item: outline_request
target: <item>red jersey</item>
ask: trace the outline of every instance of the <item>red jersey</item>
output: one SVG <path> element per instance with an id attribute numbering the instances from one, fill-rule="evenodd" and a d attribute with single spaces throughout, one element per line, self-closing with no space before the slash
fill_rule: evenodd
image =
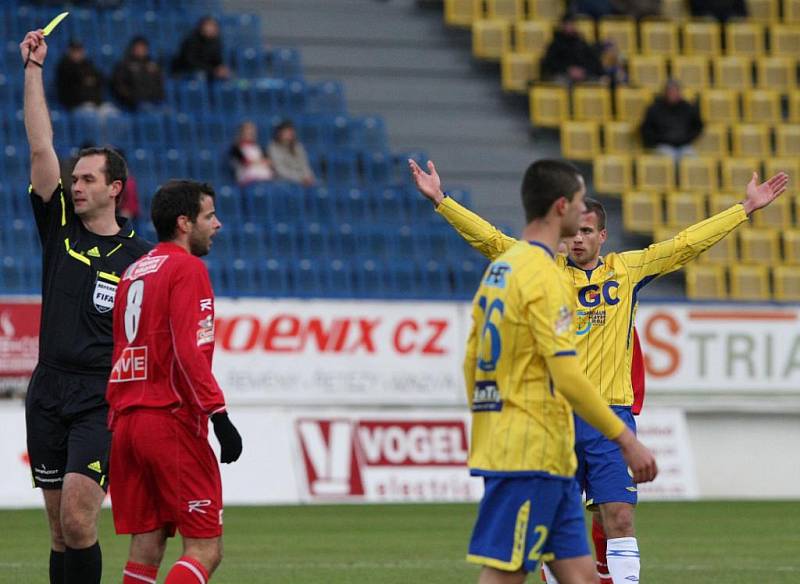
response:
<path id="1" fill-rule="evenodd" d="M 637 416 L 642 410 L 645 394 L 645 367 L 640 343 L 637 331 L 634 327 L 633 334 L 633 347 L 632 358 L 631 379 L 634 396 L 634 402 L 632 406 L 632 413 Z"/>
<path id="2" fill-rule="evenodd" d="M 139 408 L 170 410 L 181 419 L 197 427 L 198 434 L 207 435 L 208 416 L 225 409 L 224 395 L 212 373 L 212 359 L 214 347 L 214 298 L 207 269 L 201 260 L 175 244 L 162 242 L 126 270 L 118 287 L 113 316 L 113 364 L 106 395 L 110 407 L 109 426 L 112 430 L 117 414 Z"/>

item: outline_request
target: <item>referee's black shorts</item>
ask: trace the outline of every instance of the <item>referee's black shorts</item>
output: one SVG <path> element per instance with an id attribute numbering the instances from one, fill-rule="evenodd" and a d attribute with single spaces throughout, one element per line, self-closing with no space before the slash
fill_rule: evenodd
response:
<path id="1" fill-rule="evenodd" d="M 26 414 L 27 446 L 34 487 L 45 489 L 61 489 L 65 473 L 77 473 L 87 476 L 99 484 L 106 491 L 108 487 L 107 472 L 111 435 L 107 427 L 108 406 L 105 400 L 107 378 L 103 376 L 70 374 L 39 363 L 33 373 L 26 396 Z"/>

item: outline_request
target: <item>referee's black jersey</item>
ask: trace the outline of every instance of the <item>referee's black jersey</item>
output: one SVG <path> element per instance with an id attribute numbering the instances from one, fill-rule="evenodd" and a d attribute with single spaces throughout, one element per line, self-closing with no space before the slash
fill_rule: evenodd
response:
<path id="1" fill-rule="evenodd" d="M 113 307 L 117 285 L 122 274 L 128 266 L 151 249 L 152 245 L 136 235 L 125 218 L 116 218 L 121 228 L 118 234 L 110 236 L 97 235 L 88 231 L 76 215 L 70 194 L 59 185 L 49 202 L 45 203 L 31 188 L 29 192 L 43 253 L 42 303 L 39 345 L 39 363 L 71 373 L 109 376 L 110 372 L 113 345 L 112 326 Z"/>

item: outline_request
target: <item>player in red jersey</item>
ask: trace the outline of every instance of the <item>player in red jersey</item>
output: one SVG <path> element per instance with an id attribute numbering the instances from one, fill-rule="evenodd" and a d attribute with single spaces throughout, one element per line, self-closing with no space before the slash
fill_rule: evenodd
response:
<path id="1" fill-rule="evenodd" d="M 119 285 L 114 312 L 114 363 L 108 386 L 109 426 L 113 433 L 110 461 L 114 523 L 118 534 L 133 534 L 123 584 L 154 583 L 168 540 L 178 529 L 183 537 L 183 554 L 167 575 L 166 584 L 205 584 L 222 559 L 222 497 L 219 467 L 207 438 L 209 417 L 221 446 L 222 463 L 237 461 L 242 449 L 241 437 L 226 414 L 224 395 L 211 371 L 214 342 L 214 297 L 206 267 L 198 257 L 207 254 L 216 231 L 222 226 L 214 211 L 214 191 L 209 185 L 192 181 L 171 181 L 160 188 L 153 199 L 151 215 L 160 243 L 126 270 Z"/>

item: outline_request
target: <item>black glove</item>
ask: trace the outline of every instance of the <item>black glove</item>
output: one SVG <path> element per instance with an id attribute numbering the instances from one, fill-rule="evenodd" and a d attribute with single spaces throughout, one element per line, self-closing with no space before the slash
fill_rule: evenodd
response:
<path id="1" fill-rule="evenodd" d="M 227 463 L 235 462 L 240 457 L 242 450 L 242 438 L 238 431 L 230 420 L 227 412 L 220 412 L 211 416 L 215 434 L 221 447 L 220 462 Z"/>

